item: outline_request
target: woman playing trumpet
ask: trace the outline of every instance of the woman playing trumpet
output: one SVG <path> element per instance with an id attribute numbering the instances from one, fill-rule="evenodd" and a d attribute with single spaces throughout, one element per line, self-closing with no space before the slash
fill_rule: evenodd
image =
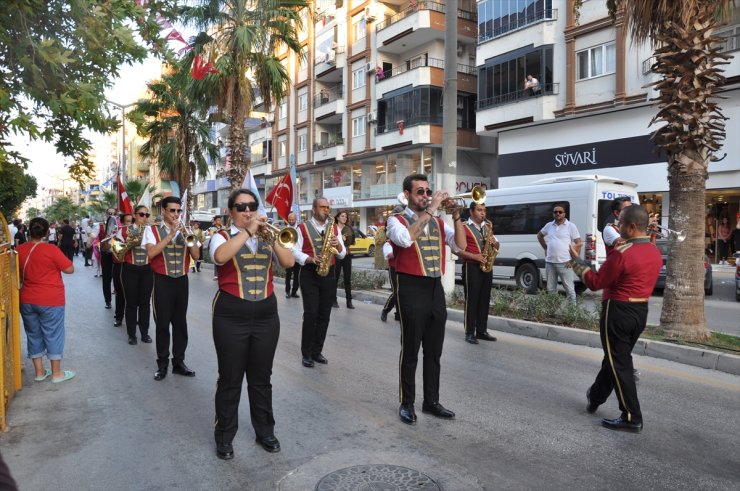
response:
<path id="1" fill-rule="evenodd" d="M 215 430 L 216 451 L 219 458 L 226 460 L 233 458 L 232 442 L 238 428 L 238 410 L 243 380 L 246 373 L 251 419 L 258 443 L 268 452 L 279 452 L 280 445 L 274 434 L 274 420 L 272 406 L 271 372 L 280 329 L 276 298 L 273 289 L 273 260 L 285 268 L 293 267 L 294 261 L 288 241 L 276 240 L 278 234 L 266 223 L 266 217 L 257 215 L 258 201 L 252 190 L 240 189 L 232 192 L 228 200 L 232 224 L 230 230 L 221 230 L 210 240 L 210 255 L 217 268 L 219 289 L 213 302 L 213 337 L 217 355 L 219 373 L 215 398 L 216 423 Z"/>
<path id="2" fill-rule="evenodd" d="M 134 209 L 134 222 L 131 226 L 120 229 L 118 235 L 119 239 L 125 246 L 126 251 L 123 257 L 121 278 L 125 295 L 125 318 L 129 345 L 137 345 L 136 328 L 138 323 L 142 343 L 151 343 L 152 339 L 149 334 L 150 306 L 153 283 L 153 277 L 146 249 L 141 245 L 144 231 L 148 225 L 150 214 L 148 208 L 141 204 Z"/>

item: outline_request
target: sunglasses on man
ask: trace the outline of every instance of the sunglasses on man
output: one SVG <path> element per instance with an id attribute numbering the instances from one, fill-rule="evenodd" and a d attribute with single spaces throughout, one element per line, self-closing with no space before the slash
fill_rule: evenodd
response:
<path id="1" fill-rule="evenodd" d="M 150 213 L 139 212 L 135 213 L 140 217 L 145 218 L 143 217 L 149 218 L 151 216 Z"/>
<path id="2" fill-rule="evenodd" d="M 247 209 L 252 212 L 257 211 L 257 210 L 259 206 L 257 202 L 242 202 L 240 203 L 235 203 L 233 207 L 237 212 L 245 212 Z"/>
<path id="3" fill-rule="evenodd" d="M 553 211 L 553 214 L 560 215 L 558 214 L 563 214 L 566 212 L 559 210 L 555 210 L 557 211 Z"/>
<path id="4" fill-rule="evenodd" d="M 433 191 L 429 188 L 418 188 L 415 193 L 419 196 L 424 196 L 426 193 L 426 196 L 430 197 L 433 195 Z"/>
<path id="5" fill-rule="evenodd" d="M 184 211 L 181 209 L 167 209 L 168 212 L 173 213 L 180 214 Z"/>

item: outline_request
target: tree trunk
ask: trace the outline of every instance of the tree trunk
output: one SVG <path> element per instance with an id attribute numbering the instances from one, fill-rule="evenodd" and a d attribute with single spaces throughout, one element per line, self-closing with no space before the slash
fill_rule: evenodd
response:
<path id="1" fill-rule="evenodd" d="M 676 231 L 686 230 L 687 236 L 683 243 L 669 238 L 671 244 L 667 260 L 666 282 L 660 323 L 669 338 L 679 338 L 699 341 L 703 341 L 709 338 L 704 312 L 704 269 L 703 262 L 704 240 L 704 227 L 703 220 L 705 204 L 705 176 L 697 173 L 677 175 L 669 175 L 669 228 Z M 673 169 L 679 166 L 669 166 Z"/>
<path id="2" fill-rule="evenodd" d="M 232 116 L 230 128 L 230 140 L 231 168 L 230 179 L 232 188 L 236 188 L 240 187 L 246 174 L 247 170 L 246 154 L 245 149 L 246 144 L 244 127 L 245 123 L 245 116 L 240 116 L 241 111 Z"/>

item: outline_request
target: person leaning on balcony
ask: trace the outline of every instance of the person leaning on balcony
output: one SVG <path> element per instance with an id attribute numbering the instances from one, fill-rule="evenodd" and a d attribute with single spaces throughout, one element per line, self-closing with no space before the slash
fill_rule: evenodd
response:
<path id="1" fill-rule="evenodd" d="M 530 74 L 528 74 L 525 81 L 524 88 L 530 96 L 534 96 L 539 94 L 541 89 L 540 88 L 539 81 L 534 77 Z"/>

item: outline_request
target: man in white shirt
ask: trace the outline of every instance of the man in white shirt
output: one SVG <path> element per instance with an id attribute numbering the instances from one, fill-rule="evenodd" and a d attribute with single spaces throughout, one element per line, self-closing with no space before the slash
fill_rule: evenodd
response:
<path id="1" fill-rule="evenodd" d="M 9 230 L 9 241 L 11 245 L 11 248 L 14 248 L 15 241 L 14 238 L 18 231 L 18 227 L 17 226 L 19 222 L 18 218 L 11 221 L 8 226 Z"/>
<path id="2" fill-rule="evenodd" d="M 292 252 L 296 262 L 301 265 L 300 277 L 299 281 L 304 310 L 302 328 L 301 352 L 303 367 L 313 368 L 315 363 L 327 364 L 328 360 L 322 354 L 336 292 L 335 265 L 335 258 L 345 258 L 346 250 L 337 224 L 332 222 L 332 237 L 328 244 L 338 252 L 330 258 L 331 264 L 327 276 L 321 276 L 317 273 L 323 252 L 328 220 L 330 216 L 329 201 L 322 197 L 313 199 L 312 216 L 307 222 L 303 222 L 297 226 L 298 238 Z"/>
<path id="3" fill-rule="evenodd" d="M 619 228 L 618 218 L 622 210 L 632 204 L 630 197 L 626 196 L 614 199 L 611 204 L 612 215 L 606 222 L 602 231 L 602 235 L 606 248 L 607 254 L 615 247 L 624 242 L 620 235 Z"/>
<path id="4" fill-rule="evenodd" d="M 549 293 L 557 293 L 558 277 L 562 283 L 568 297 L 571 302 L 575 303 L 576 299 L 574 284 L 574 273 L 569 263 L 571 258 L 570 253 L 570 245 L 573 245 L 579 254 L 582 244 L 578 228 L 566 218 L 565 205 L 557 202 L 552 208 L 554 220 L 546 224 L 537 234 L 537 239 L 545 251 L 547 289 Z"/>

